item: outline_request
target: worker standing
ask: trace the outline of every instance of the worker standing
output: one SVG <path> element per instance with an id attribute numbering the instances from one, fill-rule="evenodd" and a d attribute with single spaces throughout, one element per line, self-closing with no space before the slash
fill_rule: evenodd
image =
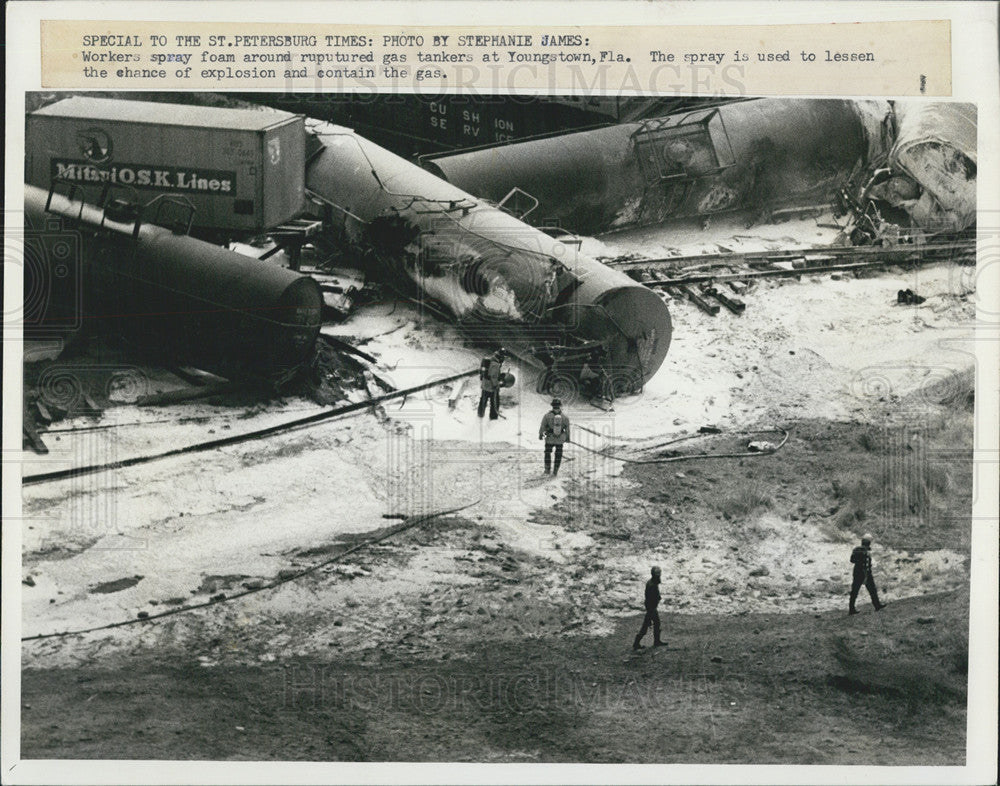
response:
<path id="1" fill-rule="evenodd" d="M 479 377 L 481 384 L 481 394 L 478 407 L 478 416 L 483 419 L 488 401 L 490 410 L 490 420 L 496 420 L 499 416 L 499 393 L 502 386 L 503 378 L 502 366 L 507 354 L 503 348 L 499 348 L 493 355 L 483 358 L 479 371 Z"/>
<path id="2" fill-rule="evenodd" d="M 870 551 L 872 539 L 871 534 L 865 534 L 862 538 L 860 546 L 854 548 L 850 560 L 853 564 L 853 579 L 849 601 L 849 614 L 853 615 L 859 613 L 855 605 L 861 586 L 864 585 L 868 591 L 876 611 L 881 610 L 886 604 L 880 602 L 872 573 L 872 563 Z"/>
<path id="3" fill-rule="evenodd" d="M 539 439 L 545 439 L 544 460 L 544 474 L 557 476 L 562 459 L 563 446 L 569 439 L 569 419 L 561 410 L 561 400 L 556 398 L 551 401 L 551 410 L 543 417 L 539 431 Z M 554 452 L 554 464 L 551 456 Z"/>
<path id="4" fill-rule="evenodd" d="M 641 641 L 652 624 L 654 639 L 653 646 L 665 646 L 667 642 L 661 641 L 661 625 L 657 609 L 661 596 L 658 588 L 660 583 L 661 569 L 655 565 L 651 570 L 651 578 L 646 582 L 644 603 L 645 607 L 645 615 L 642 626 L 633 643 L 633 649 L 642 649 Z"/>

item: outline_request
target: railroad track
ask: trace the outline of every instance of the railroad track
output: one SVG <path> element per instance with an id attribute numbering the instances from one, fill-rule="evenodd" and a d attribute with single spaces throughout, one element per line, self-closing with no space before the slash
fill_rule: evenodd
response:
<path id="1" fill-rule="evenodd" d="M 937 243 L 902 244 L 891 246 L 833 246 L 790 249 L 785 251 L 737 252 L 725 252 L 633 260 L 603 260 L 604 264 L 625 271 L 647 269 L 688 269 L 692 267 L 711 266 L 759 265 L 822 258 L 842 259 L 847 258 L 864 258 L 877 265 L 877 260 L 891 264 L 913 258 L 939 261 L 944 258 L 959 257 L 975 253 L 975 238 L 963 238 L 954 241 Z"/>
<path id="2" fill-rule="evenodd" d="M 960 238 L 949 242 L 908 244 L 891 246 L 837 246 L 761 252 L 729 252 L 637 260 L 605 261 L 608 265 L 624 271 L 634 279 L 651 288 L 665 290 L 676 298 L 685 298 L 713 317 L 721 308 L 707 299 L 714 299 L 731 312 L 741 314 L 746 304 L 719 291 L 715 285 L 726 283 L 738 295 L 742 290 L 735 284 L 757 279 L 780 278 L 810 274 L 846 272 L 850 273 L 892 265 L 917 266 L 945 261 L 975 261 L 976 242 L 974 238 Z"/>

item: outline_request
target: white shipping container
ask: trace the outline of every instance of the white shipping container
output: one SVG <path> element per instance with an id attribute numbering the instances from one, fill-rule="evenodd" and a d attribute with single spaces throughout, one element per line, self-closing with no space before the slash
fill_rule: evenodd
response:
<path id="1" fill-rule="evenodd" d="M 106 181 L 137 192 L 139 201 L 146 204 L 160 194 L 183 195 L 195 205 L 194 225 L 200 228 L 250 234 L 263 232 L 299 214 L 304 207 L 305 137 L 303 116 L 277 111 L 261 111 L 108 99 L 76 96 L 52 104 L 27 115 L 26 181 L 47 191 L 56 178 L 83 186 L 90 201 L 96 200 Z"/>

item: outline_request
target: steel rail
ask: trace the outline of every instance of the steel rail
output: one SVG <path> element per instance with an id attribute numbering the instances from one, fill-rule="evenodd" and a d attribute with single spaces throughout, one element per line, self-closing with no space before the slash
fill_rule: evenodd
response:
<path id="1" fill-rule="evenodd" d="M 300 427 L 311 425 L 344 415 L 367 409 L 383 402 L 408 395 L 461 379 L 477 375 L 479 368 L 380 396 L 257 430 L 173 449 L 157 454 L 134 457 L 104 464 L 86 466 L 30 475 L 22 479 L 22 485 L 33 485 L 139 465 L 166 458 L 223 447 L 269 436 Z"/>
<path id="2" fill-rule="evenodd" d="M 964 240 L 948 243 L 940 243 L 921 245 L 874 246 L 840 246 L 818 247 L 777 251 L 745 252 L 726 252 L 622 261 L 602 260 L 603 264 L 621 270 L 641 269 L 646 267 L 682 264 L 688 262 L 695 263 L 730 262 L 735 264 L 756 261 L 788 260 L 814 256 L 897 256 L 920 255 L 926 253 L 936 254 L 949 251 L 963 253 L 969 253 L 975 251 L 976 240 Z"/>

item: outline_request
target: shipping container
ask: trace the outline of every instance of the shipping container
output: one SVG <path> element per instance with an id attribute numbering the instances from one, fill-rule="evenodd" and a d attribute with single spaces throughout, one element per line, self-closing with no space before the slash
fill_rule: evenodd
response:
<path id="1" fill-rule="evenodd" d="M 247 234 L 261 233 L 299 214 L 304 207 L 305 143 L 303 116 L 279 111 L 261 111 L 108 99 L 74 96 L 40 109 L 27 115 L 26 158 L 26 182 L 47 190 L 57 178 L 87 187 L 87 193 L 98 193 L 105 182 L 136 191 L 136 199 L 145 204 L 161 194 L 183 195 L 195 206 L 194 226 L 205 230 Z"/>

